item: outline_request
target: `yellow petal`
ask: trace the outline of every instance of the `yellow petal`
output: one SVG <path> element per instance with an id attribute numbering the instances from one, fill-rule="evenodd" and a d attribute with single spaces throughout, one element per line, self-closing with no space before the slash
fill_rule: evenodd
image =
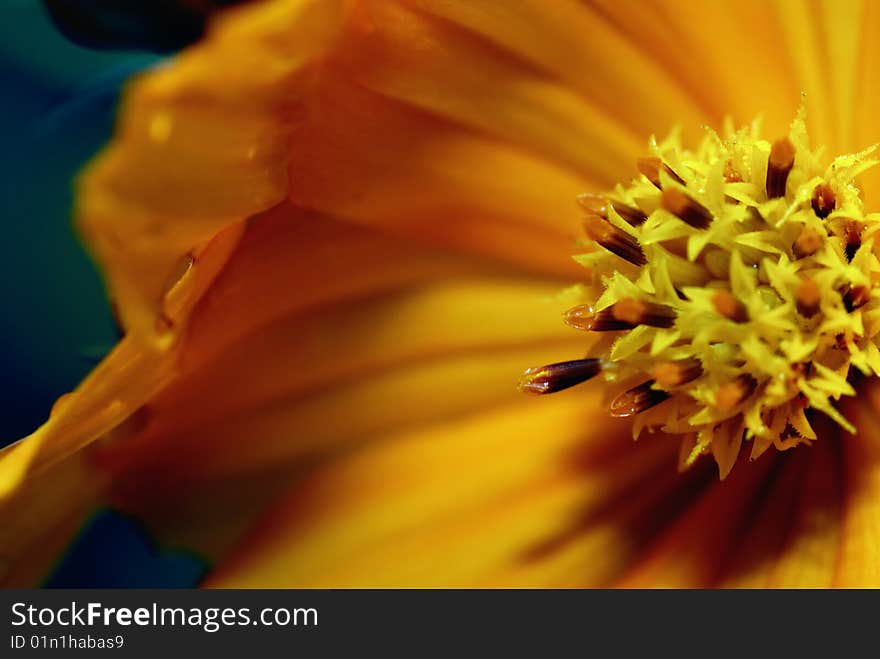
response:
<path id="1" fill-rule="evenodd" d="M 834 585 L 835 573 L 839 556 L 842 521 L 841 490 L 841 444 L 851 440 L 846 435 L 835 441 L 821 441 L 811 446 L 801 483 L 795 486 L 797 499 L 789 517 L 791 524 L 779 558 L 766 585 L 770 587 L 789 588 L 801 587 L 812 588 L 826 588 Z"/>
<path id="2" fill-rule="evenodd" d="M 576 343 L 550 347 L 486 349 L 485 354 L 467 351 L 437 359 L 417 360 L 326 386 L 311 395 L 295 395 L 238 412 L 222 413 L 193 427 L 186 422 L 100 451 L 97 460 L 104 473 L 114 473 L 116 485 L 110 494 L 114 505 L 139 516 L 166 542 L 186 546 L 219 560 L 266 505 L 287 488 L 310 474 L 315 465 L 339 458 L 352 450 L 359 450 L 404 429 L 433 427 L 462 417 L 487 412 L 499 406 L 525 402 L 512 385 L 524 364 L 553 362 L 579 349 Z M 175 419 L 171 416 L 160 418 L 163 425 Z"/>
<path id="3" fill-rule="evenodd" d="M 880 5 L 873 2 L 864 2 L 862 8 L 861 35 L 858 57 L 859 64 L 856 85 L 858 92 L 858 101 L 852 104 L 855 143 L 864 147 L 879 142 L 875 119 L 880 110 L 880 62 L 873 54 L 880 35 Z M 862 175 L 861 179 L 864 189 L 867 208 L 876 209 L 880 203 L 880 168 L 876 167 Z"/>
<path id="4" fill-rule="evenodd" d="M 844 498 L 841 540 L 835 582 L 837 587 L 860 588 L 880 588 L 880 435 L 878 431 L 878 411 L 880 404 L 880 388 L 873 381 L 869 386 L 865 400 L 847 405 L 853 415 L 860 434 L 856 437 L 846 437 L 844 451 Z"/>
<path id="5" fill-rule="evenodd" d="M 594 387 L 591 395 L 576 391 L 480 415 L 426 430 L 403 433 L 327 467 L 297 488 L 270 514 L 255 535 L 210 581 L 211 586 L 376 585 L 498 585 L 504 581 L 503 572 L 530 560 L 529 554 L 547 539 L 577 523 L 581 516 L 609 501 L 644 474 L 665 463 L 671 470 L 672 458 L 665 445 L 645 445 L 634 455 L 620 425 L 599 413 L 600 396 Z"/>
<path id="6" fill-rule="evenodd" d="M 830 587 L 833 582 L 839 547 L 841 507 L 840 490 L 840 443 L 829 436 L 812 446 L 787 453 L 765 486 L 763 493 L 755 505 L 755 514 L 743 530 L 741 538 L 735 543 L 719 584 L 724 587 L 758 587 L 807 588 Z M 836 432 L 827 422 L 822 425 L 823 432 Z"/>
<path id="7" fill-rule="evenodd" d="M 545 2 L 533 0 L 479 2 L 431 0 L 415 0 L 412 4 L 427 13 L 441 17 L 482 37 L 513 55 L 562 80 L 639 135 L 646 136 L 656 132 L 666 132 L 678 123 L 690 127 L 698 127 L 706 118 L 672 74 L 661 67 L 635 42 L 606 22 L 600 11 L 588 5 L 570 0 L 557 0 L 549 11 Z M 642 3 L 630 3 L 632 12 L 640 12 Z"/>
<path id="8" fill-rule="evenodd" d="M 686 12 L 677 0 L 659 0 L 651 2 L 619 2 L 615 0 L 598 0 L 593 3 L 610 28 L 617 30 L 640 49 L 661 70 L 679 85 L 696 107 L 703 111 L 709 124 L 717 126 L 727 115 L 743 126 L 758 114 L 770 113 L 774 129 L 784 131 L 799 100 L 799 88 L 788 78 L 788 61 L 777 54 L 776 26 L 768 15 L 766 2 L 759 0 L 745 0 L 738 2 L 709 2 L 688 4 Z"/>
<path id="9" fill-rule="evenodd" d="M 752 505 L 759 505 L 760 487 L 773 463 L 775 456 L 766 454 L 753 463 L 739 462 L 725 481 L 718 481 L 693 501 L 689 509 L 664 530 L 616 585 L 628 588 L 694 588 L 712 586 L 731 552 L 735 551 L 740 530 L 753 512 Z"/>
<path id="10" fill-rule="evenodd" d="M 560 257 L 569 254 L 579 226 L 581 212 L 574 200 L 591 182 L 549 161 L 530 155 L 510 144 L 481 136 L 343 80 L 329 79 L 322 81 L 320 95 L 312 99 L 314 109 L 309 119 L 295 126 L 290 162 L 290 198 L 297 205 L 403 234 L 411 238 L 505 260 L 538 271 L 558 272 Z"/>
<path id="11" fill-rule="evenodd" d="M 514 385 L 525 366 L 556 361 L 588 350 L 590 341 L 558 321 L 567 303 L 557 297 L 561 283 L 527 280 L 487 264 L 479 265 L 382 237 L 370 231 L 315 218 L 307 224 L 284 222 L 285 214 L 251 224 L 240 246 L 202 305 L 197 307 L 186 339 L 180 376 L 142 408 L 146 426 L 100 446 L 101 463 L 121 484 L 116 503 L 144 512 L 155 498 L 162 507 L 162 492 L 174 492 L 176 510 L 184 487 L 198 499 L 198 488 L 222 489 L 222 480 L 253 477 L 258 500 L 263 501 L 259 478 L 267 471 L 295 473 L 308 461 L 403 427 L 427 424 L 521 398 Z M 291 280 L 303 287 L 302 295 L 287 296 Z"/>
<path id="12" fill-rule="evenodd" d="M 644 140 L 619 122 L 617 114 L 609 114 L 597 105 L 594 95 L 582 94 L 565 82 L 537 70 L 470 33 L 428 14 L 391 2 L 361 2 L 336 61 L 341 74 L 377 92 L 487 134 L 565 166 L 603 186 L 612 186 L 621 175 L 633 176 L 633 156 L 644 148 Z"/>

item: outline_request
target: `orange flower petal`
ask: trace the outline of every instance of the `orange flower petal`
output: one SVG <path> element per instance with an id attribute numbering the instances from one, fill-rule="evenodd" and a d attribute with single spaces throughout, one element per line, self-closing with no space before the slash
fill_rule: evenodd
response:
<path id="1" fill-rule="evenodd" d="M 388 238 L 371 231 L 315 217 L 307 223 L 289 222 L 291 209 L 280 209 L 249 225 L 237 251 L 202 304 L 196 308 L 182 351 L 179 377 L 141 409 L 146 423 L 112 442 L 101 443 L 100 464 L 127 487 L 117 495 L 117 504 L 143 509 L 163 494 L 197 482 L 210 489 L 220 480 L 271 470 L 297 471 L 301 463 L 408 425 L 428 424 L 504 402 L 521 399 L 514 386 L 524 365 L 551 362 L 588 349 L 589 340 L 558 322 L 567 303 L 557 298 L 560 282 L 527 280 L 497 266 L 476 263 Z M 303 294 L 289 296 L 290 282 L 297 282 Z"/>
<path id="2" fill-rule="evenodd" d="M 641 453 L 632 456 L 621 425 L 599 414 L 600 397 L 595 387 L 591 396 L 567 393 L 529 405 L 520 404 L 425 430 L 403 433 L 346 459 L 336 461 L 294 490 L 239 553 L 209 583 L 214 586 L 307 585 L 491 585 L 502 578 L 498 571 L 528 559 L 525 553 L 578 519 L 585 506 L 598 506 L 662 460 L 672 468 L 672 454 L 646 442 Z M 590 469 L 591 462 L 618 465 L 613 469 Z"/>
<path id="3" fill-rule="evenodd" d="M 825 422 L 822 429 L 829 434 L 810 448 L 793 451 L 784 456 L 772 477 L 765 485 L 753 515 L 730 554 L 719 585 L 726 587 L 780 587 L 785 588 L 808 587 L 830 587 L 833 582 L 840 541 L 841 495 L 840 442 L 832 437 L 837 431 Z"/>
<path id="4" fill-rule="evenodd" d="M 582 94 L 563 81 L 538 70 L 474 34 L 428 14 L 389 2 L 361 2 L 334 62 L 340 74 L 372 90 L 476 130 L 564 166 L 606 187 L 615 184 L 620 177 L 633 175 L 633 155 L 644 148 L 644 139 L 620 123 L 618 116 L 598 106 L 594 94 Z"/>
<path id="5" fill-rule="evenodd" d="M 471 133 L 438 118 L 344 81 L 327 79 L 313 102 L 312 116 L 295 127 L 290 162 L 290 197 L 294 204 L 398 233 L 426 242 L 451 246 L 458 250 L 503 259 L 537 272 L 559 272 L 559 263 L 566 260 L 579 229 L 581 212 L 574 200 L 591 182 L 567 169 L 527 153 L 513 145 Z"/>
<path id="6" fill-rule="evenodd" d="M 468 30 L 570 85 L 638 135 L 662 133 L 679 124 L 697 128 L 706 118 L 687 91 L 637 43 L 630 40 L 591 6 L 571 0 L 560 0 L 554 3 L 551 11 L 541 0 L 523 0 L 519 2 L 448 2 L 441 0 L 410 0 L 410 4 L 429 14 L 441 17 Z M 642 3 L 630 3 L 630 11 L 636 14 L 642 10 Z"/>
<path id="7" fill-rule="evenodd" d="M 726 480 L 714 482 L 700 497 L 695 499 L 691 507 L 663 532 L 616 585 L 628 588 L 695 588 L 712 586 L 721 572 L 730 553 L 734 551 L 741 530 L 760 501 L 760 487 L 777 456 L 766 454 L 753 463 L 741 462 L 735 466 Z"/>
<path id="8" fill-rule="evenodd" d="M 873 381 L 867 391 L 866 401 L 850 402 L 847 408 L 860 432 L 857 437 L 847 437 L 844 449 L 844 477 L 845 489 L 840 552 L 834 584 L 839 587 L 862 588 L 869 587 L 880 588 L 880 435 L 878 431 L 878 410 L 880 406 L 880 387 Z"/>

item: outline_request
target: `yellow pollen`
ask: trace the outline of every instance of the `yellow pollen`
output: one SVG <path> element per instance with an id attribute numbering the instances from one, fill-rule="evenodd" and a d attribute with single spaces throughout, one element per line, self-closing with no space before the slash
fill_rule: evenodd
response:
<path id="1" fill-rule="evenodd" d="M 802 109 L 786 135 L 772 142 L 762 138 L 758 121 L 738 130 L 728 126 L 721 135 L 710 131 L 695 150 L 684 149 L 676 132 L 664 141 L 652 141 L 651 154 L 637 161 L 639 176 L 611 191 L 580 196 L 591 250 L 575 258 L 591 272 L 589 283 L 582 288 L 582 303 L 566 313 L 565 321 L 576 330 L 607 333 L 596 345 L 590 361 L 552 365 L 553 371 L 529 371 L 528 390 L 540 392 L 601 376 L 611 388 L 631 384 L 613 398 L 609 411 L 613 416 L 632 417 L 634 438 L 645 429 L 658 429 L 681 438 L 685 466 L 703 454 L 723 455 L 722 479 L 733 464 L 729 446 L 740 446 L 754 459 L 771 447 L 783 450 L 818 439 L 811 422 L 818 413 L 826 415 L 851 432 L 855 429 L 836 407 L 838 398 L 855 395 L 850 376 L 857 371 L 867 376 L 880 375 L 880 262 L 874 239 L 880 232 L 880 213 L 865 213 L 856 178 L 876 163 L 876 147 L 826 161 L 809 145 Z"/>

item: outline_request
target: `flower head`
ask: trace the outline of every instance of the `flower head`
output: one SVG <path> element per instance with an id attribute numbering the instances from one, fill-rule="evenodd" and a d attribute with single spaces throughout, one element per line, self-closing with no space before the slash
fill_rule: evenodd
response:
<path id="1" fill-rule="evenodd" d="M 606 333 L 588 359 L 527 371 L 521 386 L 544 394 L 602 374 L 607 381 L 626 384 L 610 406 L 612 416 L 634 417 L 634 437 L 647 427 L 682 436 L 682 463 L 690 466 L 701 453 L 713 453 L 723 478 L 733 466 L 743 441 L 750 442 L 752 460 L 772 445 L 781 450 L 818 439 L 809 419 L 813 411 L 825 413 L 851 433 L 854 429 L 832 402 L 855 391 L 847 378 L 853 368 L 867 376 L 880 374 L 880 352 L 876 344 L 880 323 L 876 285 L 880 278 L 880 266 L 874 248 L 880 214 L 866 214 L 855 178 L 877 163 L 874 147 L 853 155 L 840 156 L 823 166 L 820 152 L 811 150 L 802 115 L 793 122 L 789 135 L 772 143 L 761 139 L 759 121 L 738 131 L 728 126 L 722 137 L 710 131 L 695 152 L 683 149 L 677 133 L 661 143 L 652 142 L 652 156 L 637 162 L 641 177 L 604 195 L 582 195 L 586 230 L 596 249 L 576 259 L 592 271 L 593 284 L 585 292 L 589 301 L 566 312 L 565 322 L 578 330 Z"/>

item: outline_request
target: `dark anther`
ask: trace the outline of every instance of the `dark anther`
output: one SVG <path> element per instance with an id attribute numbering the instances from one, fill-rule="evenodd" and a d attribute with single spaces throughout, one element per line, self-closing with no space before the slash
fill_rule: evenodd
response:
<path id="1" fill-rule="evenodd" d="M 619 202 L 610 202 L 610 206 L 616 211 L 619 216 L 631 226 L 638 226 L 644 223 L 647 219 L 647 215 L 639 209 Z"/>
<path id="2" fill-rule="evenodd" d="M 643 266 L 647 261 L 638 240 L 612 224 L 598 215 L 590 215 L 585 222 L 585 229 L 590 238 L 605 249 L 634 265 Z"/>
<path id="3" fill-rule="evenodd" d="M 630 389 L 619 395 L 610 404 L 610 414 L 615 417 L 627 417 L 638 414 L 655 406 L 669 398 L 670 394 L 658 389 L 653 389 L 654 380 L 650 380 Z"/>
<path id="4" fill-rule="evenodd" d="M 804 278 L 798 286 L 795 292 L 795 299 L 798 312 L 803 316 L 807 318 L 811 318 L 819 311 L 821 300 L 821 290 L 818 284 L 812 278 Z"/>
<path id="5" fill-rule="evenodd" d="M 812 207 L 816 215 L 820 218 L 824 219 L 835 209 L 836 201 L 836 196 L 831 186 L 826 183 L 823 183 L 816 186 L 814 190 L 811 202 Z"/>
<path id="6" fill-rule="evenodd" d="M 709 210 L 678 188 L 671 188 L 663 191 L 661 203 L 663 208 L 694 228 L 705 229 L 711 224 L 713 218 Z"/>
<path id="7" fill-rule="evenodd" d="M 692 381 L 699 377 L 703 372 L 702 366 L 700 360 L 696 358 L 689 358 L 676 361 L 663 361 L 656 364 L 652 370 L 652 375 L 659 386 L 665 389 L 673 388 Z"/>
<path id="8" fill-rule="evenodd" d="M 863 285 L 853 286 L 848 285 L 842 293 L 842 297 L 846 310 L 850 312 L 864 305 L 870 300 L 871 292 L 869 288 Z"/>
<path id="9" fill-rule="evenodd" d="M 731 381 L 721 385 L 716 392 L 716 407 L 723 412 L 730 412 L 748 398 L 757 386 L 757 381 L 751 376 L 747 374 L 742 374 Z"/>
<path id="10" fill-rule="evenodd" d="M 625 297 L 610 307 L 615 318 L 630 323 L 634 326 L 643 325 L 662 328 L 668 328 L 674 324 L 676 313 L 674 309 L 665 305 Z"/>
<path id="11" fill-rule="evenodd" d="M 861 236 L 862 227 L 859 222 L 851 219 L 847 219 L 844 225 L 844 231 L 845 253 L 849 261 L 851 262 L 862 243 Z"/>
<path id="12" fill-rule="evenodd" d="M 601 372 L 602 368 L 602 363 L 600 359 L 587 358 L 551 364 L 544 366 L 531 368 L 525 371 L 519 383 L 519 390 L 530 393 L 543 394 L 557 392 L 587 381 Z"/>
<path id="13" fill-rule="evenodd" d="M 789 174 L 793 167 L 795 156 L 795 147 L 788 139 L 784 138 L 773 143 L 768 161 L 766 180 L 766 192 L 768 200 L 785 196 L 786 185 Z"/>
<path id="14" fill-rule="evenodd" d="M 749 315 L 746 306 L 729 292 L 725 290 L 719 290 L 712 296 L 712 302 L 715 309 L 718 314 L 736 323 L 743 323 L 749 321 Z"/>
<path id="15" fill-rule="evenodd" d="M 651 302 L 629 298 L 625 298 L 610 306 L 596 312 L 590 305 L 577 306 L 567 312 L 564 317 L 564 321 L 569 325 L 578 329 L 592 331 L 616 331 L 632 329 L 641 325 L 663 328 L 671 327 L 674 323 L 676 315 L 675 311 L 671 307 Z"/>
<path id="16" fill-rule="evenodd" d="M 668 176 L 681 185 L 685 185 L 685 181 L 667 165 L 661 161 L 658 157 L 637 158 L 637 169 L 642 174 L 656 187 L 662 190 L 662 183 L 660 177 L 660 173 L 661 167 Z"/>

